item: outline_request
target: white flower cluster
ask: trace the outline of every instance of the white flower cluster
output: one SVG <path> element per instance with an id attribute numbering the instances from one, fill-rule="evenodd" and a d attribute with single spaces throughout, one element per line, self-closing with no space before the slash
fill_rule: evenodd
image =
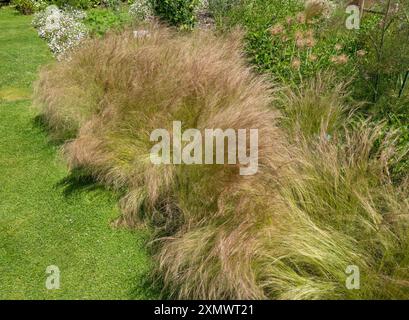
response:
<path id="1" fill-rule="evenodd" d="M 56 6 L 49 6 L 43 11 L 36 13 L 32 23 L 34 27 L 38 29 L 39 36 L 47 41 L 49 47 L 58 60 L 60 60 L 67 57 L 68 52 L 77 46 L 88 34 L 86 27 L 81 21 L 85 18 L 85 14 L 83 11 L 71 9 L 63 10 L 60 9 Z"/>
<path id="2" fill-rule="evenodd" d="M 149 1 L 150 0 L 136 0 L 131 4 L 129 8 L 129 14 L 134 18 L 140 20 L 146 20 L 152 17 L 153 15 L 153 10 Z"/>

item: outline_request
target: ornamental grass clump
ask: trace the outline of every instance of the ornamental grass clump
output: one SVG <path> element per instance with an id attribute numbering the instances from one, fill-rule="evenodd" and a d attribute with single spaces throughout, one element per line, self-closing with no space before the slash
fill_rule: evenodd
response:
<path id="1" fill-rule="evenodd" d="M 357 106 L 354 107 L 348 106 L 347 101 L 349 94 L 346 88 L 347 83 L 338 82 L 335 73 L 322 72 L 317 74 L 314 78 L 304 82 L 297 87 L 288 86 L 282 89 L 276 96 L 277 105 L 283 113 L 282 125 L 291 133 L 291 137 L 295 139 L 302 137 L 302 139 L 316 139 L 324 132 L 329 138 L 347 123 Z"/>
<path id="2" fill-rule="evenodd" d="M 168 30 L 154 27 L 143 37 L 135 37 L 133 32 L 109 35 L 103 40 L 90 40 L 68 61 L 64 61 L 43 71 L 37 89 L 37 102 L 42 108 L 44 117 L 55 139 L 68 140 L 63 149 L 71 168 L 85 168 L 99 180 L 118 189 L 129 189 L 120 203 L 126 213 L 124 218 L 128 224 L 134 224 L 141 207 L 153 211 L 165 208 L 182 215 L 195 216 L 198 220 L 214 211 L 222 202 L 220 196 L 228 185 L 239 187 L 234 181 L 248 181 L 239 177 L 239 165 L 155 165 L 150 162 L 150 151 L 154 143 L 150 141 L 150 134 L 154 129 L 164 128 L 172 132 L 172 121 L 181 121 L 183 128 L 196 128 L 202 131 L 208 128 L 235 129 L 259 129 L 259 171 L 277 166 L 286 158 L 285 139 L 274 124 L 279 112 L 267 109 L 271 102 L 270 85 L 261 77 L 257 77 L 246 67 L 238 49 L 240 42 L 234 34 L 229 39 L 217 38 L 209 33 L 197 31 L 190 35 L 178 36 Z M 193 206 L 195 214 L 183 212 Z M 200 196 L 202 205 L 195 202 Z M 273 152 L 274 148 L 283 149 L 279 152 Z"/>
<path id="3" fill-rule="evenodd" d="M 310 127 L 294 108 L 283 109 L 270 84 L 247 67 L 241 53 L 241 36 L 237 32 L 220 38 L 202 30 L 180 35 L 159 26 L 151 26 L 145 37 L 135 37 L 132 31 L 108 34 L 105 38 L 88 40 L 69 60 L 53 64 L 43 69 L 36 87 L 35 101 L 52 136 L 64 142 L 62 152 L 72 170 L 88 175 L 123 194 L 120 203 L 123 215 L 114 222 L 116 226 L 140 227 L 143 221 L 153 229 L 153 246 L 156 263 L 154 275 L 161 281 L 166 295 L 177 298 L 226 299 L 298 299 L 409 298 L 409 212 L 407 181 L 398 186 L 390 182 L 388 169 L 394 160 L 395 137 L 392 133 L 385 136 L 381 127 L 360 123 L 353 127 L 345 120 L 345 127 L 335 120 L 345 114 L 344 102 L 329 99 L 342 99 L 337 88 L 320 100 L 316 95 L 316 90 L 328 90 L 320 81 L 286 99 L 315 116 L 314 125 Z M 239 176 L 239 164 L 191 165 L 183 164 L 155 165 L 150 162 L 150 132 L 161 127 L 172 132 L 172 121 L 181 121 L 183 128 L 196 128 L 203 132 L 206 128 L 259 129 L 259 170 L 254 176 Z M 347 270 L 351 265 L 359 268 L 361 276 L 360 290 L 351 290 L 346 286 Z M 318 112 L 308 111 L 316 106 L 308 101 L 319 101 L 325 118 L 320 123 Z M 286 117 L 296 117 L 282 128 L 278 125 L 284 121 L 276 106 L 281 106 Z M 331 140 L 325 134 L 329 127 L 333 130 Z"/>

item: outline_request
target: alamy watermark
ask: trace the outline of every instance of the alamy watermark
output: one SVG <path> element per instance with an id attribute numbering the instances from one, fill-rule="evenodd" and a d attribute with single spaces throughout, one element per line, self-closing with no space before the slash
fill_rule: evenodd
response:
<path id="1" fill-rule="evenodd" d="M 232 129 L 205 129 L 203 136 L 201 131 L 197 129 L 188 129 L 182 132 L 182 123 L 179 121 L 173 121 L 173 126 L 172 135 L 167 129 L 155 129 L 150 136 L 150 141 L 157 142 L 152 148 L 150 154 L 150 159 L 153 164 L 186 164 L 190 165 L 211 164 L 224 164 L 227 156 L 227 163 L 232 165 L 236 164 L 240 164 L 240 175 L 253 175 L 257 173 L 258 169 L 258 129 L 240 129 L 236 130 Z M 246 135 L 249 130 L 249 137 Z"/>
<path id="2" fill-rule="evenodd" d="M 359 6 L 355 5 L 349 5 L 346 9 L 346 13 L 349 14 L 349 15 L 346 20 L 345 24 L 347 29 L 349 30 L 358 29 L 360 28 L 361 16 L 362 12 Z"/>
<path id="3" fill-rule="evenodd" d="M 46 271 L 47 276 L 45 284 L 46 288 L 49 290 L 59 289 L 60 287 L 60 271 L 58 267 L 59 266 L 51 265 L 49 266 L 47 266 Z"/>
<path id="4" fill-rule="evenodd" d="M 345 284 L 347 289 L 350 290 L 356 290 L 360 289 L 360 270 L 358 266 L 354 265 L 348 265 L 346 269 L 345 268 L 345 273 L 349 276 L 346 278 L 346 282 Z"/>

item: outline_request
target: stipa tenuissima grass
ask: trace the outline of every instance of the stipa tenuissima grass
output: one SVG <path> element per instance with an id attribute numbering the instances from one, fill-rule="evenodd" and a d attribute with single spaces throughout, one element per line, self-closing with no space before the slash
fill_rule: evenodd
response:
<path id="1" fill-rule="evenodd" d="M 307 90 L 281 99 L 301 106 L 316 117 L 312 126 L 291 106 L 283 112 L 294 119 L 286 122 L 286 130 L 279 128 L 280 113 L 275 109 L 274 91 L 263 77 L 257 76 L 247 67 L 241 54 L 239 33 L 220 38 L 204 31 L 181 35 L 153 25 L 146 36 L 135 38 L 132 32 L 109 35 L 103 39 L 88 41 L 71 59 L 45 68 L 36 87 L 36 101 L 54 138 L 65 140 L 63 152 L 71 168 L 84 170 L 102 182 L 125 193 L 120 203 L 124 216 L 116 223 L 132 226 L 143 220 L 155 228 L 156 274 L 164 283 L 164 292 L 178 298 L 294 299 L 357 298 L 408 298 L 408 184 L 392 185 L 387 170 L 393 159 L 394 135 L 383 136 L 382 129 L 363 123 L 343 129 L 336 117 L 343 117 L 346 109 L 342 101 L 330 101 L 338 98 L 336 91 L 327 94 L 328 99 L 317 99 L 314 90 L 328 90 L 321 84 L 306 86 Z M 239 165 L 154 165 L 148 160 L 151 144 L 149 133 L 158 128 L 171 129 L 173 120 L 182 121 L 185 128 L 246 128 L 257 128 L 259 132 L 259 172 L 253 176 L 239 176 Z M 361 271 L 361 290 L 348 290 L 345 284 L 347 265 L 357 265 Z M 308 110 L 314 104 L 301 100 L 320 101 L 326 121 L 320 121 L 318 114 Z M 329 127 L 335 129 L 330 140 L 325 134 Z M 297 135 L 297 139 L 288 139 L 287 134 Z"/>

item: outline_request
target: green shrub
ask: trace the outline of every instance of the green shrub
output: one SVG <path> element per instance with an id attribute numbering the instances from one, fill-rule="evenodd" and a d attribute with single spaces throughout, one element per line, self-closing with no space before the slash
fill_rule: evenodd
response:
<path id="1" fill-rule="evenodd" d="M 8 5 L 11 3 L 11 0 L 0 0 L 0 7 Z"/>
<path id="2" fill-rule="evenodd" d="M 43 9 L 47 6 L 47 2 L 42 0 L 13 0 L 12 2 L 15 6 L 16 10 L 20 12 L 21 14 L 28 15 L 32 14 Z"/>
<path id="3" fill-rule="evenodd" d="M 168 22 L 172 25 L 180 27 L 182 29 L 191 29 L 195 25 L 196 19 L 196 9 L 199 3 L 199 0 L 152 0 L 152 6 L 154 11 L 159 17 Z"/>
<path id="4" fill-rule="evenodd" d="M 28 15 L 33 14 L 36 10 L 35 6 L 35 2 L 31 0 L 14 0 L 13 3 L 15 6 L 16 10 L 20 12 L 21 14 Z"/>
<path id="5" fill-rule="evenodd" d="M 360 76 L 359 90 L 360 98 L 376 103 L 383 96 L 401 96 L 408 93 L 406 86 L 409 86 L 409 81 L 403 82 L 409 70 L 409 35 L 409 22 L 408 18 L 409 10 L 409 3 L 403 1 L 399 7 L 395 7 L 399 1 L 388 1 L 374 8 L 385 13 L 377 15 L 373 14 L 364 16 L 359 33 L 359 41 L 360 49 L 366 53 L 358 61 Z"/>

